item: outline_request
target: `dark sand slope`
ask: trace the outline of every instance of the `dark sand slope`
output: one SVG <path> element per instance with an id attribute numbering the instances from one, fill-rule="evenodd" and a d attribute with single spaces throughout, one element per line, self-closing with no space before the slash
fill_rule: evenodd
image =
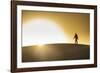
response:
<path id="1" fill-rule="evenodd" d="M 29 62 L 44 61 L 53 61 L 68 60 L 78 60 L 85 59 L 89 59 L 90 49 L 89 45 L 85 45 L 79 44 L 78 45 L 72 44 L 46 44 L 48 45 L 40 46 L 27 46 L 22 48 L 22 62 Z"/>

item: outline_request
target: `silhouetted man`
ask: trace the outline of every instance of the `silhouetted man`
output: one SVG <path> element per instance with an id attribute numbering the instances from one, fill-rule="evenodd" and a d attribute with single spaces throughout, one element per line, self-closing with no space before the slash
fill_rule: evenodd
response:
<path id="1" fill-rule="evenodd" d="M 78 36 L 76 32 L 74 36 L 75 42 L 75 44 L 78 44 Z"/>

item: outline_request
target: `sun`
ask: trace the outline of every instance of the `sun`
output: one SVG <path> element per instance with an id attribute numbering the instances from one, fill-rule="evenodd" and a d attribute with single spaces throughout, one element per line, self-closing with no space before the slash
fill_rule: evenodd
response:
<path id="1" fill-rule="evenodd" d="M 47 44 L 37 44 L 38 47 L 42 47 L 46 45 Z"/>
<path id="2" fill-rule="evenodd" d="M 40 43 L 35 43 L 36 46 L 41 47 L 45 46 L 47 44 L 43 42 L 38 42 Z"/>
<path id="3" fill-rule="evenodd" d="M 23 36 L 22 40 L 23 44 L 22 42 L 22 46 L 37 45 L 41 46 L 46 44 L 59 43 L 66 43 L 67 42 L 67 38 L 63 30 L 57 23 L 53 21 L 48 19 L 39 18 L 37 19 L 33 19 L 28 22 L 24 25 L 23 25 L 22 29 L 23 33 L 21 34 L 23 35 L 22 38 Z"/>

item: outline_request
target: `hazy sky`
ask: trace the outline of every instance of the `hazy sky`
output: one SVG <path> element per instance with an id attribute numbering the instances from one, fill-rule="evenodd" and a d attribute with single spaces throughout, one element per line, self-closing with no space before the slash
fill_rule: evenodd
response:
<path id="1" fill-rule="evenodd" d="M 64 32 L 67 37 L 65 37 L 69 40 L 66 42 L 70 43 L 74 43 L 74 42 L 73 38 L 75 33 L 77 33 L 79 37 L 79 43 L 82 44 L 89 44 L 90 38 L 90 24 L 89 26 L 90 22 L 90 17 L 89 19 L 90 15 L 87 13 L 74 13 L 60 12 L 51 12 L 37 11 L 29 11 L 23 10 L 22 13 L 22 23 L 24 27 L 24 23 L 25 24 L 31 20 L 33 20 L 39 18 L 47 19 L 54 22 L 60 26 Z"/>

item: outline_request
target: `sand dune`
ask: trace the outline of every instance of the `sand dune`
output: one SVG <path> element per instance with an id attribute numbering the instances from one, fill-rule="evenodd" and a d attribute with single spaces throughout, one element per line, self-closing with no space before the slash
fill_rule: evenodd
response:
<path id="1" fill-rule="evenodd" d="M 22 62 L 31 62 L 46 61 L 54 61 L 69 60 L 76 60 L 89 59 L 90 55 L 90 51 L 89 53 L 90 49 L 90 46 L 89 45 L 77 44 L 70 44 L 66 43 L 68 44 L 49 44 L 42 46 L 28 46 L 22 47 Z"/>

